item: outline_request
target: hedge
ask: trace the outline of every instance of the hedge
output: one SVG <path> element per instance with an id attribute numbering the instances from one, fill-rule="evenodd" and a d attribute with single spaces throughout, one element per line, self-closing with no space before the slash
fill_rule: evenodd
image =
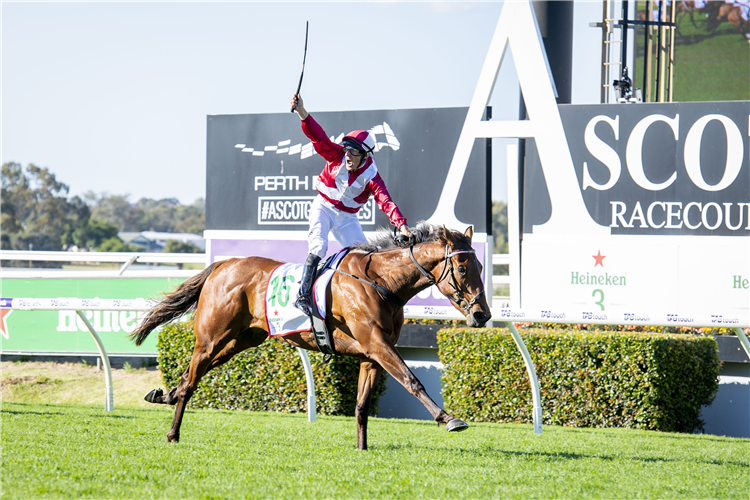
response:
<path id="1" fill-rule="evenodd" d="M 719 363 L 715 338 L 690 335 L 565 330 L 549 331 L 536 329 L 520 332 L 533 359 L 540 386 L 543 424 L 581 427 L 619 427 L 679 432 L 702 430 L 701 407 L 712 403 L 718 389 Z M 438 332 L 439 355 L 443 366 L 443 396 L 447 410 L 465 420 L 495 422 L 531 422 L 533 405 L 529 379 L 520 353 L 507 329 L 491 328 L 487 329 L 443 329 Z"/>
<path id="2" fill-rule="evenodd" d="M 271 338 L 256 348 L 250 348 L 236 355 L 227 363 L 210 371 L 201 380 L 189 403 L 189 407 L 216 409 L 291 412 L 307 412 L 307 390 L 303 365 L 297 350 L 280 339 Z M 322 414 L 353 416 L 355 411 L 360 359 L 335 355 L 329 363 L 318 367 L 324 358 L 319 352 L 309 352 L 315 383 L 317 412 Z M 159 364 L 164 384 L 168 390 L 177 385 L 183 372 L 189 365 L 195 341 L 192 322 L 169 324 L 162 328 L 158 337 Z M 378 410 L 378 400 L 387 385 L 385 371 L 376 386 L 371 401 L 370 412 L 373 416 Z"/>

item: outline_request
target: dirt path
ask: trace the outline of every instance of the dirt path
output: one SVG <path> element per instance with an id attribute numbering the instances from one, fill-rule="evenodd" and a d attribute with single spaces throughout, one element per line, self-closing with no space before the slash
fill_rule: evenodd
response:
<path id="1" fill-rule="evenodd" d="M 28 402 L 48 404 L 62 403 L 85 404 L 105 404 L 105 374 L 94 366 L 88 366 L 81 363 L 27 362 L 1 362 L 0 367 L 0 400 L 4 402 Z M 143 395 L 151 389 L 163 386 L 160 373 L 157 368 L 117 369 L 112 368 L 112 381 L 115 406 L 154 407 L 143 400 Z"/>

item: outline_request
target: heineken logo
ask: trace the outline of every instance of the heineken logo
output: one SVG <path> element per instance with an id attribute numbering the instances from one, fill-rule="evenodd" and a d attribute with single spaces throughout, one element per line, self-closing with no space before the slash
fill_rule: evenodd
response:
<path id="1" fill-rule="evenodd" d="M 571 271 L 571 284 L 576 285 L 616 286 L 627 286 L 627 281 L 626 276 L 611 275 L 607 272 L 596 274 L 583 271 Z M 598 266 L 604 267 L 604 260 L 607 255 L 602 255 L 600 250 L 598 250 L 596 255 L 592 255 L 595 261 L 594 268 Z"/>

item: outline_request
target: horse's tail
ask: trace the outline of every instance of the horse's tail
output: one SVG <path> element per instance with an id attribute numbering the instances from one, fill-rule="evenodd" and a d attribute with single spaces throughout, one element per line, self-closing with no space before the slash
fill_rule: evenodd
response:
<path id="1" fill-rule="evenodd" d="M 137 346 L 141 345 L 149 334 L 157 327 L 173 320 L 196 307 L 202 289 L 207 279 L 218 266 L 224 263 L 223 261 L 213 263 L 201 272 L 182 283 L 177 289 L 167 295 L 145 314 L 137 328 L 129 336 Z"/>

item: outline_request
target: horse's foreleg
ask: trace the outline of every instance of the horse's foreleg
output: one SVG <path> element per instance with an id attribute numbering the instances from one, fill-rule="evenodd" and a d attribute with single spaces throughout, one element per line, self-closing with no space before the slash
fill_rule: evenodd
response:
<path id="1" fill-rule="evenodd" d="M 376 328 L 369 337 L 370 341 L 364 345 L 360 342 L 367 357 L 375 361 L 401 384 L 408 392 L 416 397 L 430 413 L 438 424 L 445 424 L 449 431 L 463 430 L 469 426 L 459 419 L 450 415 L 437 405 L 430 397 L 422 384 L 407 366 L 395 347 L 386 341 L 383 333 Z"/>
<path id="2" fill-rule="evenodd" d="M 372 392 L 382 372 L 382 368 L 376 363 L 368 361 L 362 361 L 360 367 L 357 402 L 355 410 L 355 414 L 358 432 L 357 437 L 357 448 L 363 450 L 367 450 L 367 428 Z"/>

